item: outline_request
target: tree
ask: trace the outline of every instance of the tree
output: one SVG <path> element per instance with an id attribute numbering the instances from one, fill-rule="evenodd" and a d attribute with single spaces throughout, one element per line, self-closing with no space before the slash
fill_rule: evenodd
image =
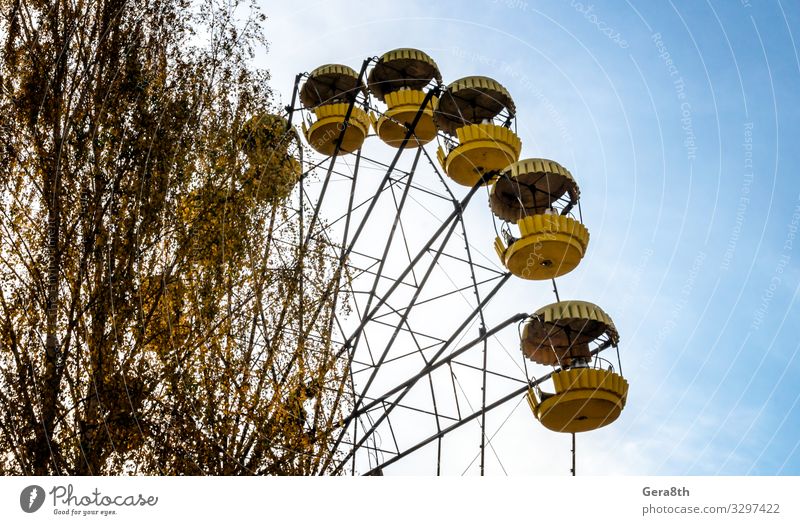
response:
<path id="1" fill-rule="evenodd" d="M 333 319 L 338 307 L 335 294 L 322 293 L 341 267 L 320 229 L 307 239 L 299 239 L 290 195 L 301 170 L 296 158 L 298 141 L 283 119 L 273 116 L 267 74 L 250 66 L 255 52 L 264 43 L 257 6 L 236 0 L 0 0 L 2 49 L 0 57 L 0 189 L 0 406 L 0 472 L 7 474 L 307 474 L 320 472 L 347 401 L 345 364 L 336 356 Z"/>

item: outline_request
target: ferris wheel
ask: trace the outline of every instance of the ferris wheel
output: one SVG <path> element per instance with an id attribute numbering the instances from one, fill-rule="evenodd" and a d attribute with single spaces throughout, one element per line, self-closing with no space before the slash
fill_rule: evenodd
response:
<path id="1" fill-rule="evenodd" d="M 574 434 L 598 429 L 616 420 L 625 406 L 629 385 L 621 374 L 617 330 L 608 314 L 592 302 L 560 299 L 555 280 L 577 267 L 586 252 L 590 234 L 582 222 L 579 185 L 568 169 L 553 160 L 521 157 L 522 143 L 516 132 L 516 108 L 510 92 L 495 79 L 474 75 L 445 84 L 434 59 L 418 49 L 398 49 L 364 60 L 359 70 L 333 63 L 296 76 L 286 127 L 304 138 L 312 154 L 299 159 L 302 173 L 296 197 L 301 244 L 321 223 L 335 269 L 325 291 L 337 305 L 334 322 L 337 351 L 347 373 L 347 390 L 336 399 L 346 401 L 325 469 L 328 473 L 387 474 L 406 463 L 406 470 L 421 473 L 461 472 L 465 463 L 484 474 L 494 432 L 487 429 L 487 415 L 503 405 L 527 402 L 534 416 L 546 429 L 572 435 L 574 452 Z M 520 313 L 495 298 L 508 285 L 529 289 L 532 304 Z M 551 281 L 556 302 L 539 299 L 533 281 Z M 516 347 L 505 346 L 499 336 L 514 337 Z M 610 360 L 599 354 L 612 347 L 616 351 Z"/>

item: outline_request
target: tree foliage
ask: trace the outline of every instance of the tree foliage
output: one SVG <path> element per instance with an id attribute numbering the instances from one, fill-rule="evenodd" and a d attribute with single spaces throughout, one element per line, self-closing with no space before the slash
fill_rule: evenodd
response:
<path id="1" fill-rule="evenodd" d="M 334 257 L 322 234 L 301 240 L 295 227 L 298 217 L 288 199 L 300 173 L 294 136 L 272 111 L 266 73 L 251 66 L 255 51 L 265 44 L 259 28 L 263 17 L 254 7 L 235 0 L 0 0 L 0 192 L 0 474 L 307 474 L 320 472 L 346 401 L 345 372 L 332 342 L 335 297 L 321 292 L 335 275 Z"/>

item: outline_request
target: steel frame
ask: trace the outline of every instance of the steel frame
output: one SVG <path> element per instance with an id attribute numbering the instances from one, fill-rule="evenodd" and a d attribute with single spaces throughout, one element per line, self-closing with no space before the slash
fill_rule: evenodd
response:
<path id="1" fill-rule="evenodd" d="M 337 278 L 330 281 L 323 293 L 332 294 L 335 306 L 341 294 L 367 294 L 365 309 L 358 312 L 361 322 L 344 339 L 337 357 L 346 360 L 354 401 L 352 410 L 343 420 L 337 436 L 320 472 L 342 473 L 350 463 L 350 472 L 356 474 L 356 456 L 361 450 L 375 455 L 376 464 L 367 471 L 368 475 L 381 474 L 385 468 L 437 440 L 437 474 L 441 473 L 442 437 L 472 421 L 480 419 L 480 474 L 485 474 L 486 414 L 550 378 L 553 372 L 538 378 L 529 377 L 526 370 L 524 380 L 487 370 L 488 341 L 502 330 L 529 317 L 527 313 L 516 314 L 488 329 L 483 309 L 507 282 L 512 274 L 476 264 L 473 258 L 462 213 L 485 181 L 479 181 L 460 201 L 453 195 L 446 180 L 425 148 L 418 146 L 410 171 L 398 170 L 397 165 L 428 102 L 441 91 L 438 85 L 430 89 L 391 162 L 387 164 L 365 157 L 360 149 L 356 153 L 352 175 L 335 169 L 339 150 L 353 108 L 358 101 L 358 91 L 351 92 L 344 125 L 336 142 L 334 154 L 310 166 L 301 176 L 299 212 L 301 256 L 312 236 L 304 236 L 304 231 L 312 231 L 322 212 L 322 208 L 332 175 L 341 176 L 351 181 L 346 213 L 333 218 L 333 225 L 345 220 L 341 242 L 330 244 L 339 247 Z M 393 277 L 384 274 L 387 257 L 399 230 L 405 243 L 401 217 L 412 189 L 429 193 L 450 202 L 453 209 L 413 258 L 406 242 L 409 262 L 399 276 Z M 415 330 L 409 323 L 409 316 L 416 306 L 455 293 L 461 293 L 469 289 L 474 293 L 477 305 L 447 338 L 436 336 L 437 342 L 425 348 L 417 339 L 431 339 L 430 335 Z M 357 253 L 356 244 L 373 212 L 380 196 L 391 191 L 395 205 L 394 218 L 380 257 L 363 254 L 374 261 L 367 269 L 357 268 L 347 261 L 350 256 Z M 415 347 L 400 357 L 419 354 L 424 364 L 417 373 L 379 395 L 369 395 L 380 368 L 391 361 L 388 356 L 401 331 L 411 335 Z M 389 415 L 398 407 L 421 412 L 435 417 L 437 432 L 402 450 L 398 445 Z M 470 267 L 470 283 L 454 290 L 423 301 L 418 300 L 441 256 L 451 258 Z M 481 408 L 462 416 L 452 369 L 453 363 L 476 369 L 481 373 Z M 442 414 L 438 407 L 431 373 L 445 365 L 449 367 L 458 417 Z M 386 169 L 377 189 L 372 196 L 356 204 L 355 196 L 360 166 L 366 161 Z M 423 154 L 445 188 L 446 196 L 414 184 L 414 176 Z M 400 403 L 416 384 L 426 377 L 430 386 L 432 411 Z M 370 291 L 343 290 L 339 282 L 342 271 L 357 269 L 373 278 Z M 491 403 L 487 398 L 487 378 L 496 374 L 523 384 Z M 392 333 L 376 360 L 364 331 L 371 323 L 393 328 Z M 317 199 L 307 193 L 303 185 L 308 173 L 328 162 Z M 459 225 L 467 257 L 462 259 L 444 251 Z M 394 308 L 387 301 L 402 285 L 409 285 L 414 291 L 406 306 Z M 445 353 L 474 321 L 478 321 L 478 336 L 449 353 Z M 455 359 L 480 344 L 482 353 L 482 366 L 469 365 Z M 374 435 L 385 422 L 391 435 L 395 451 L 377 445 Z M 296 75 L 291 105 L 286 107 L 290 129 L 293 114 L 303 109 L 295 106 L 302 75 Z M 313 208 L 310 225 L 301 223 L 306 200 Z M 478 280 L 475 268 L 496 273 L 491 279 Z M 354 375 L 368 372 L 369 378 L 357 390 Z M 430 257 L 420 279 L 414 271 L 425 256 Z M 358 85 L 362 82 L 368 66 L 374 59 L 364 60 L 360 70 Z M 353 212 L 367 205 L 357 226 L 352 223 Z M 364 346 L 370 361 L 356 358 L 357 350 Z M 480 287 L 496 280 L 491 290 L 482 297 Z M 400 319 L 394 324 L 381 319 L 390 314 Z M 343 447 L 345 452 L 341 459 L 334 460 L 334 452 Z M 381 280 L 391 283 L 387 290 L 378 292 Z M 426 359 L 424 351 L 439 346 L 432 357 Z M 595 355 L 611 344 L 606 342 L 593 351 Z M 311 337 L 301 326 L 298 337 Z M 393 456 L 378 462 L 378 454 Z M 382 307 L 390 308 L 388 313 L 378 314 Z M 410 273 L 415 283 L 405 282 Z M 365 99 L 364 107 L 375 111 Z M 302 268 L 298 275 L 302 285 Z M 394 191 L 400 191 L 399 202 Z"/>

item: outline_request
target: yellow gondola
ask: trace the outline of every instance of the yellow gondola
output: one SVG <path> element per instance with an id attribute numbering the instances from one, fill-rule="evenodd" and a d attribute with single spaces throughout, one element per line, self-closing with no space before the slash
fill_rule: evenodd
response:
<path id="1" fill-rule="evenodd" d="M 588 360 L 591 356 L 589 345 L 604 340 L 616 345 L 619 339 L 617 331 L 610 317 L 598 306 L 588 302 L 571 300 L 559 302 L 545 306 L 533 313 L 523 327 L 521 346 L 523 354 L 529 359 L 539 364 L 550 365 L 571 366 L 575 360 Z"/>
<path id="2" fill-rule="evenodd" d="M 338 153 L 342 155 L 358 150 L 362 145 L 369 131 L 370 120 L 368 114 L 355 104 L 352 108 L 349 120 L 345 129 L 345 120 L 350 103 L 350 97 L 356 92 L 363 92 L 366 87 L 358 82 L 358 73 L 348 66 L 336 64 L 328 64 L 320 67 L 311 72 L 300 90 L 300 99 L 303 106 L 314 112 L 315 120 L 309 127 L 303 122 L 304 134 L 310 146 L 317 151 L 325 155 L 332 155 L 337 152 L 336 146 L 343 129 L 344 131 Z"/>
<path id="3" fill-rule="evenodd" d="M 582 432 L 596 429 L 611 423 L 617 419 L 625 405 L 628 391 L 628 383 L 623 377 L 612 370 L 589 367 L 593 355 L 588 345 L 596 344 L 598 348 L 618 344 L 619 336 L 611 318 L 598 306 L 584 301 L 563 301 L 542 307 L 534 313 L 526 323 L 522 333 L 521 346 L 524 356 L 538 363 L 548 365 L 559 365 L 563 368 L 552 375 L 554 393 L 545 393 L 538 389 L 529 389 L 528 400 L 535 417 L 548 429 L 559 432 Z"/>
<path id="4" fill-rule="evenodd" d="M 527 396 L 529 404 L 536 418 L 547 428 L 555 432 L 574 433 L 595 430 L 613 422 L 618 418 L 626 403 L 629 383 L 620 375 L 608 370 L 588 368 L 574 368 L 554 373 L 552 377 L 556 393 L 550 394 L 530 389 Z"/>
<path id="5" fill-rule="evenodd" d="M 556 162 L 545 159 L 527 159 L 513 164 L 504 171 L 490 194 L 490 208 L 499 218 L 516 223 L 520 233 L 519 239 L 507 232 L 505 241 L 498 236 L 495 241 L 495 248 L 504 265 L 516 276 L 531 280 L 550 279 L 570 272 L 579 264 L 588 247 L 589 233 L 583 224 L 567 215 L 579 199 L 579 190 L 570 172 Z"/>
<path id="6" fill-rule="evenodd" d="M 369 74 L 368 81 L 369 90 L 377 98 L 387 105 L 387 109 L 380 118 L 371 115 L 373 125 L 379 137 L 386 143 L 394 147 L 400 147 L 426 96 L 425 87 L 432 82 L 441 83 L 441 75 L 436 64 L 430 56 L 420 50 L 404 48 L 390 51 L 381 56 Z M 438 101 L 436 97 L 431 97 L 414 129 L 414 134 L 406 145 L 408 149 L 429 143 L 436 135 L 437 130 L 433 119 L 434 109 Z"/>
<path id="7" fill-rule="evenodd" d="M 519 137 L 508 127 L 515 116 L 515 108 L 513 100 L 505 87 L 489 77 L 473 76 L 460 79 L 448 85 L 440 97 L 434 117 L 437 127 L 443 132 L 455 138 L 455 144 L 447 153 L 440 147 L 438 151 L 438 158 L 448 176 L 461 185 L 473 186 L 491 173 L 499 172 L 518 160 L 522 146 Z M 497 118 L 504 119 L 500 124 L 494 123 Z M 495 180 L 491 177 L 486 183 L 490 184 Z"/>

